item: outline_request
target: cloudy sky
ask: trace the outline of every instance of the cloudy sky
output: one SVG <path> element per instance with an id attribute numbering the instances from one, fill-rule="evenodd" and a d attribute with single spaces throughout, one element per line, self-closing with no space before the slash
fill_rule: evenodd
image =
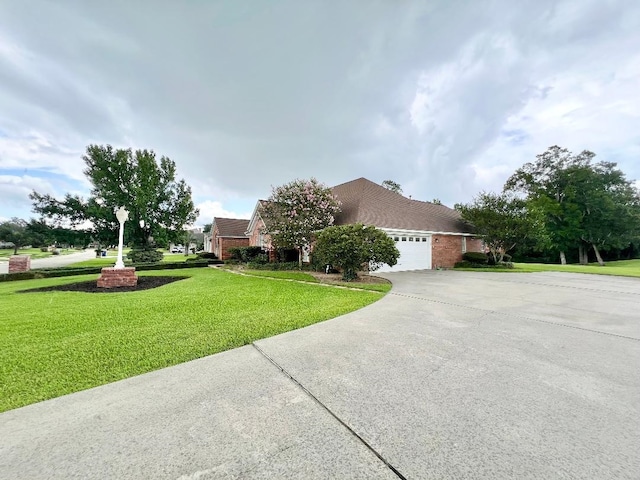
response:
<path id="1" fill-rule="evenodd" d="M 269 196 L 272 187 L 297 178 L 315 177 L 330 186 L 361 177 L 380 183 L 389 178 L 401 184 L 405 194 L 421 200 L 441 199 L 447 205 L 468 201 L 481 190 L 498 190 L 515 169 L 556 143 L 577 153 L 585 148 L 597 152 L 597 160 L 615 161 L 630 179 L 640 179 L 640 3 L 636 0 L 519 1 L 391 0 L 296 0 L 72 1 L 0 0 L 0 218 L 31 216 L 28 192 L 88 194 L 88 185 L 82 174 L 84 149 L 91 143 L 153 150 L 176 161 L 179 177 L 185 178 L 202 213 L 198 223 L 210 222 L 213 215 L 248 217 L 258 198 Z"/>

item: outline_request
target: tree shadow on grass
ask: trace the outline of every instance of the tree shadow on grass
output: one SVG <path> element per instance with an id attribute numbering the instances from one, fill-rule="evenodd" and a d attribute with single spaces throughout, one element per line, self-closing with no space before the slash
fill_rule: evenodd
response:
<path id="1" fill-rule="evenodd" d="M 96 293 L 114 293 L 140 291 L 156 288 L 176 281 L 185 279 L 191 277 L 183 276 L 146 276 L 144 277 L 138 277 L 137 285 L 132 287 L 128 286 L 108 288 L 101 288 L 97 286 L 97 280 L 60 285 L 37 288 L 17 291 L 16 293 L 33 293 L 57 291 Z"/>

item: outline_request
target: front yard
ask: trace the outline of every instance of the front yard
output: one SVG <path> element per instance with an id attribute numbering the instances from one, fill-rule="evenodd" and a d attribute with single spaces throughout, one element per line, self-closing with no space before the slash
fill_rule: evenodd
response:
<path id="1" fill-rule="evenodd" d="M 189 277 L 151 290 L 122 293 L 47 292 L 39 293 L 16 293 L 20 290 L 92 280 L 96 275 L 0 283 L 0 411 L 6 410 L 114 381 L 251 343 L 255 340 L 299 328 L 353 311 L 381 298 L 381 293 L 237 275 L 209 268 L 142 272 L 138 275 L 172 275 Z"/>

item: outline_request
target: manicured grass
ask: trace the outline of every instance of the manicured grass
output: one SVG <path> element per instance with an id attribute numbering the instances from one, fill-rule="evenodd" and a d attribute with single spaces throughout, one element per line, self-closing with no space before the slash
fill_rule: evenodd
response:
<path id="1" fill-rule="evenodd" d="M 335 284 L 336 285 L 345 287 L 371 291 L 383 293 L 386 293 L 391 290 L 392 284 L 388 282 L 374 283 L 345 282 L 340 282 Z"/>
<path id="2" fill-rule="evenodd" d="M 302 272 L 282 271 L 260 270 L 244 270 L 241 272 L 247 275 L 282 279 L 299 281 L 315 283 L 318 283 L 318 280 L 310 274 Z"/>
<path id="3" fill-rule="evenodd" d="M 380 293 L 332 288 L 294 282 L 275 281 L 257 277 L 243 276 L 207 268 L 164 271 L 143 272 L 139 275 L 176 275 L 190 278 L 150 290 L 124 293 L 91 293 L 69 292 L 15 293 L 19 290 L 96 279 L 95 275 L 9 282 L 0 285 L 0 411 L 6 410 L 114 381 L 251 343 L 255 340 L 299 328 L 355 310 L 381 298 Z"/>
<path id="4" fill-rule="evenodd" d="M 514 265 L 514 271 L 521 272 L 532 272 L 553 271 L 577 273 L 582 273 L 623 276 L 640 277 L 640 258 L 634 260 L 630 260 L 606 262 L 604 266 L 601 266 L 596 263 L 587 265 L 580 265 L 573 264 L 569 265 L 549 264 L 532 264 L 518 263 Z"/>
<path id="5" fill-rule="evenodd" d="M 32 259 L 46 258 L 52 256 L 52 252 L 43 252 L 38 248 L 31 248 L 27 249 L 18 249 L 18 255 L 30 255 Z M 14 254 L 14 249 L 0 249 L 0 261 L 8 261 L 10 256 Z M 63 255 L 77 252 L 77 250 L 69 249 L 59 249 L 60 255 Z"/>
<path id="6" fill-rule="evenodd" d="M 484 268 L 472 269 L 473 268 L 455 269 L 460 270 L 480 272 L 500 272 L 523 273 L 553 271 L 561 272 L 580 273 L 621 276 L 640 277 L 640 259 L 629 260 L 606 262 L 605 266 L 601 266 L 596 263 L 587 265 L 572 264 L 568 265 L 552 264 L 520 263 L 514 264 L 514 269 L 494 268 Z"/>
<path id="7" fill-rule="evenodd" d="M 249 275 L 298 281 L 318 283 L 320 281 L 310 274 L 302 272 L 284 271 L 256 270 L 243 270 L 242 273 Z M 392 287 L 391 283 L 386 282 L 376 283 L 366 283 L 353 281 L 355 282 L 331 282 L 330 285 L 378 292 L 383 293 L 387 293 Z"/>

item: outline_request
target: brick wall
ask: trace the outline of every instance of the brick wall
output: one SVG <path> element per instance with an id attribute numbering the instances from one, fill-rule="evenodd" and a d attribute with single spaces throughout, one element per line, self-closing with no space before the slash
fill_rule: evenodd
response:
<path id="1" fill-rule="evenodd" d="M 462 260 L 462 236 L 448 235 L 432 235 L 432 268 L 451 268 L 458 262 Z M 482 240 L 468 237 L 466 239 L 466 252 L 476 251 L 477 252 L 482 251 Z"/>
<path id="2" fill-rule="evenodd" d="M 218 250 L 220 254 L 217 253 L 219 259 L 224 260 L 230 259 L 231 255 L 229 249 L 236 247 L 245 247 L 249 246 L 249 237 L 241 238 L 219 237 L 217 239 L 219 243 Z"/>

